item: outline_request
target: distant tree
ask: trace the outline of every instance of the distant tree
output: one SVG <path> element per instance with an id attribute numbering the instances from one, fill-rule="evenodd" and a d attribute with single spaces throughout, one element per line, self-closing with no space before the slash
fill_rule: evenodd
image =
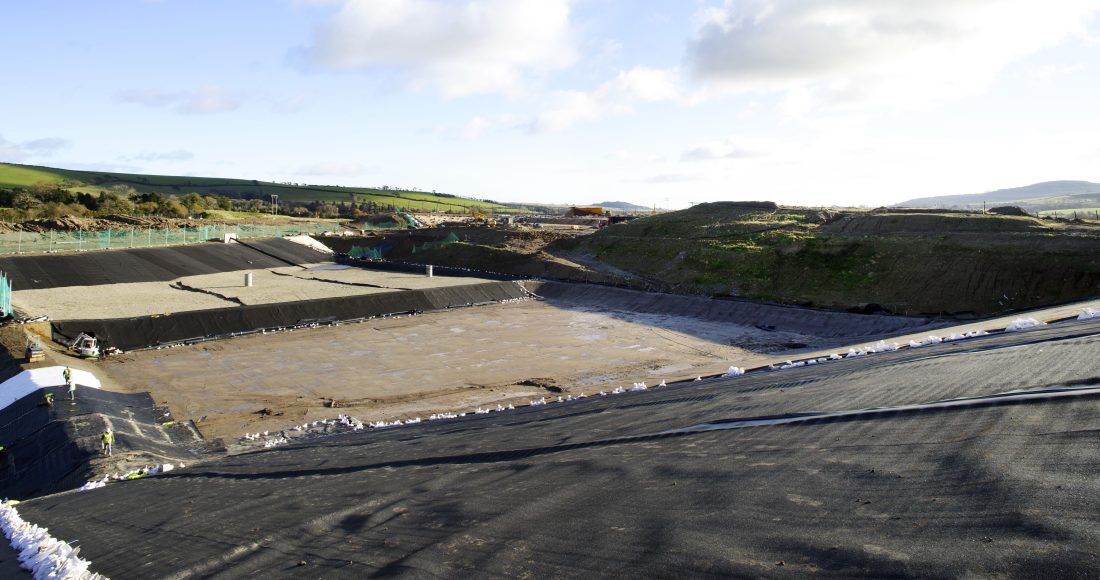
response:
<path id="1" fill-rule="evenodd" d="M 98 196 L 95 196 L 88 193 L 78 192 L 75 197 L 75 202 L 79 204 L 87 210 L 96 211 L 99 206 L 99 200 Z"/>
<path id="2" fill-rule="evenodd" d="M 15 194 L 12 204 L 12 206 L 18 209 L 26 211 L 32 211 L 41 206 L 42 202 L 41 200 L 29 191 L 21 190 Z"/>
<path id="3" fill-rule="evenodd" d="M 196 192 L 190 192 L 179 198 L 179 201 L 191 214 L 202 213 L 206 208 L 205 204 L 201 195 Z"/>
<path id="4" fill-rule="evenodd" d="M 128 199 L 139 195 L 139 192 L 131 186 L 123 184 L 117 184 L 109 187 L 108 190 Z"/>
<path id="5" fill-rule="evenodd" d="M 48 219 L 57 219 L 65 216 L 65 205 L 54 202 L 47 202 L 42 205 L 40 212 L 41 216 Z"/>
<path id="6" fill-rule="evenodd" d="M 158 192 L 143 192 L 133 197 L 132 200 L 136 203 L 146 203 L 161 204 L 165 199 L 164 195 Z"/>
<path id="7" fill-rule="evenodd" d="M 175 198 L 170 198 L 159 208 L 161 214 L 171 217 L 185 218 L 188 217 L 189 213 L 187 208 Z"/>
<path id="8" fill-rule="evenodd" d="M 101 193 L 98 202 L 98 211 L 105 214 L 116 213 L 126 214 L 132 212 L 134 207 L 125 189 L 117 189 L 113 187 Z"/>

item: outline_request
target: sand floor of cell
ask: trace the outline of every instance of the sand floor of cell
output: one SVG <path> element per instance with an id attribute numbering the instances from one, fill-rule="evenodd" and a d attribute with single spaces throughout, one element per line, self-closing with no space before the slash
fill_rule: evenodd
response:
<path id="1" fill-rule="evenodd" d="M 338 326 L 250 336 L 160 350 L 141 351 L 110 358 L 98 366 L 118 383 L 136 391 L 150 390 L 158 401 L 167 402 L 180 419 L 194 419 L 206 436 L 231 437 L 255 430 L 281 428 L 307 419 L 332 416 L 344 411 L 367 421 L 473 409 L 482 404 L 509 402 L 520 404 L 546 396 L 592 394 L 641 381 L 650 384 L 720 372 L 732 365 L 747 366 L 762 364 L 787 342 L 814 342 L 814 337 L 671 316 L 558 308 L 544 302 L 526 301 L 370 321 Z M 335 400 L 339 410 L 328 407 Z"/>
<path id="2" fill-rule="evenodd" d="M 96 364 L 111 383 L 133 391 L 150 391 L 158 402 L 168 403 L 177 419 L 193 419 L 205 436 L 233 439 L 250 432 L 275 430 L 345 412 L 366 421 L 405 419 L 446 412 L 472 412 L 476 407 L 510 403 L 521 405 L 546 397 L 589 395 L 642 381 L 648 385 L 722 373 L 732 365 L 749 368 L 800 358 L 847 352 L 848 347 L 869 344 L 869 340 L 818 337 L 789 332 L 771 332 L 748 326 L 711 322 L 699 318 L 555 306 L 549 302 L 525 301 L 368 321 L 360 323 L 235 338 L 167 349 L 127 353 Z M 1075 316 L 1085 307 L 1100 309 L 1100 301 L 1093 301 L 1027 313 L 1043 322 Z M 933 334 L 1002 329 L 1020 314 L 937 329 Z M 931 333 L 923 332 L 890 338 L 903 344 Z M 806 345 L 795 350 L 785 347 L 791 344 Z"/>
<path id="3" fill-rule="evenodd" d="M 13 306 L 28 316 L 46 315 L 55 320 L 124 318 L 249 305 L 341 297 L 482 283 L 488 280 L 473 277 L 427 276 L 423 274 L 384 272 L 356 268 L 328 269 L 328 264 L 310 268 L 291 266 L 266 270 L 240 271 L 184 277 L 171 281 L 115 284 L 98 286 L 51 288 L 16 291 L 12 294 Z M 252 286 L 245 286 L 245 272 L 252 273 Z"/>

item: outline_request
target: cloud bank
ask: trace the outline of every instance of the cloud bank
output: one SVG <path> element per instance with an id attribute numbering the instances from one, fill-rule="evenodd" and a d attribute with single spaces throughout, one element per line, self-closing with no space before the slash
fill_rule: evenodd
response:
<path id="1" fill-rule="evenodd" d="M 55 137 L 41 138 L 17 143 L 8 141 L 0 134 L 0 161 L 18 162 L 37 157 L 40 158 L 52 156 L 55 152 L 71 146 L 71 142 L 65 139 Z"/>
<path id="2" fill-rule="evenodd" d="M 240 98 L 226 88 L 216 85 L 207 85 L 193 91 L 168 92 L 155 89 L 130 89 L 116 92 L 114 96 L 117 102 L 139 104 L 154 108 L 172 107 L 176 112 L 187 114 L 197 114 L 202 115 L 228 112 L 238 109 L 242 104 Z"/>
<path id="3" fill-rule="evenodd" d="M 708 8 L 699 14 L 701 24 L 685 55 L 685 66 L 695 80 L 716 91 L 784 91 L 801 89 L 810 106 L 846 106 L 921 107 L 936 101 L 977 94 L 986 90 L 998 73 L 1014 61 L 1073 36 L 1085 37 L 1090 17 L 1100 9 L 1098 0 L 1068 0 L 1044 4 L 1021 0 L 863 0 L 726 0 L 721 6 Z"/>
<path id="4" fill-rule="evenodd" d="M 570 28 L 570 0 L 347 0 L 335 15 L 315 31 L 311 43 L 299 52 L 308 64 L 322 69 L 339 70 L 394 71 L 411 88 L 431 88 L 448 97 L 490 93 L 522 93 L 530 76 L 570 66 L 577 58 Z"/>

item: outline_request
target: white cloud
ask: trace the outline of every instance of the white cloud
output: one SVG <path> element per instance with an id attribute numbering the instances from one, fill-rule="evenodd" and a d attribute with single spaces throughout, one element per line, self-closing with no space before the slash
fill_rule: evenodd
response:
<path id="1" fill-rule="evenodd" d="M 1056 79 L 1061 77 L 1070 76 L 1085 70 L 1085 65 L 1081 63 L 1076 63 L 1072 64 L 1057 64 L 1044 66 L 1033 72 L 1033 83 L 1043 86 L 1050 86 Z"/>
<path id="2" fill-rule="evenodd" d="M 652 184 L 659 184 L 680 183 L 696 181 L 702 178 L 699 174 L 677 173 L 661 173 L 642 178 L 638 182 Z"/>
<path id="3" fill-rule="evenodd" d="M 295 174 L 306 176 L 357 176 L 362 174 L 367 170 L 362 164 L 353 162 L 321 162 L 300 167 Z"/>
<path id="4" fill-rule="evenodd" d="M 166 152 L 146 152 L 136 156 L 133 159 L 145 161 L 184 161 L 193 159 L 194 155 L 192 152 L 180 149 Z"/>
<path id="5" fill-rule="evenodd" d="M 36 157 L 49 157 L 57 151 L 72 146 L 70 141 L 56 137 L 42 138 L 17 143 L 8 141 L 0 134 L 0 161 L 17 162 Z"/>
<path id="6" fill-rule="evenodd" d="M 121 91 L 115 93 L 115 100 L 119 102 L 140 104 L 155 108 L 172 106 L 178 112 L 188 114 L 211 114 L 231 111 L 240 107 L 242 103 L 238 96 L 227 89 L 217 85 L 207 85 L 193 91 L 168 92 L 155 89 L 132 89 Z"/>
<path id="7" fill-rule="evenodd" d="M 180 93 L 171 93 L 153 89 L 130 89 L 116 92 L 114 96 L 116 101 L 126 103 L 135 103 L 153 107 L 159 107 L 169 105 L 181 98 Z"/>
<path id="8" fill-rule="evenodd" d="M 203 87 L 187 95 L 177 108 L 181 112 L 191 114 L 211 114 L 232 111 L 242 106 L 240 100 L 223 87 L 211 85 Z"/>
<path id="9" fill-rule="evenodd" d="M 739 159 L 762 156 L 766 153 L 761 145 L 739 137 L 730 137 L 722 141 L 697 145 L 682 154 L 681 159 L 685 161 L 698 161 L 728 159 Z"/>
<path id="10" fill-rule="evenodd" d="M 852 105 L 863 105 L 905 108 L 926 106 L 931 102 L 981 93 L 1008 64 L 1073 36 L 1085 38 L 1090 17 L 1100 9 L 1100 0 L 1066 0 L 1041 4 L 1028 0 L 783 0 L 726 0 L 722 6 L 708 8 L 700 13 L 701 26 L 685 57 L 692 76 L 713 91 L 785 91 L 802 88 L 803 108 Z"/>
<path id="11" fill-rule="evenodd" d="M 465 123 L 459 125 L 448 123 L 441 124 L 431 129 L 438 135 L 451 138 L 458 137 L 469 140 L 479 139 L 489 133 L 515 129 L 517 124 L 514 114 L 508 112 L 495 115 L 478 115 L 471 118 Z"/>
<path id="12" fill-rule="evenodd" d="M 489 121 L 485 117 L 477 116 L 470 120 L 463 129 L 463 136 L 468 139 L 475 139 L 481 136 L 489 125 Z"/>
<path id="13" fill-rule="evenodd" d="M 522 93 L 529 75 L 567 67 L 576 60 L 569 20 L 571 0 L 347 0 L 333 17 L 316 31 L 311 44 L 303 49 L 302 54 L 312 65 L 330 69 L 396 70 L 402 79 L 414 88 L 432 87 L 448 98 L 483 93 Z"/>
<path id="14" fill-rule="evenodd" d="M 597 119 L 612 114 L 619 114 L 631 111 L 636 104 L 678 100 L 681 96 L 679 76 L 677 70 L 659 69 L 638 66 L 628 71 L 620 71 L 616 77 L 604 83 L 592 92 L 572 91 L 556 91 L 553 96 L 555 103 L 553 107 L 537 116 L 530 127 L 533 132 L 549 132 L 562 130 L 582 121 Z"/>

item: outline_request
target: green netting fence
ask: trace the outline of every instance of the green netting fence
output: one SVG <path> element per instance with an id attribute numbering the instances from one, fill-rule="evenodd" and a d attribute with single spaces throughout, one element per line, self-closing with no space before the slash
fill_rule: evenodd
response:
<path id="1" fill-rule="evenodd" d="M 359 259 L 380 260 L 384 257 L 382 251 L 376 247 L 365 248 L 354 244 L 349 251 L 349 257 Z"/>
<path id="2" fill-rule="evenodd" d="M 241 239 L 316 233 L 340 229 L 333 224 L 304 222 L 300 223 L 275 225 L 225 224 L 183 228 L 121 228 L 102 231 L 83 231 L 5 232 L 0 234 L 0 254 L 34 253 L 153 247 L 190 244 L 223 239 L 224 235 L 234 233 Z"/>
<path id="3" fill-rule="evenodd" d="M 414 245 L 412 252 L 414 254 L 441 248 L 459 241 L 459 238 L 452 232 L 442 240 L 426 242 L 420 245 Z"/>
<path id="4" fill-rule="evenodd" d="M 12 316 L 13 312 L 11 304 L 11 292 L 12 294 L 11 282 L 6 273 L 0 273 L 0 317 L 5 317 Z"/>

